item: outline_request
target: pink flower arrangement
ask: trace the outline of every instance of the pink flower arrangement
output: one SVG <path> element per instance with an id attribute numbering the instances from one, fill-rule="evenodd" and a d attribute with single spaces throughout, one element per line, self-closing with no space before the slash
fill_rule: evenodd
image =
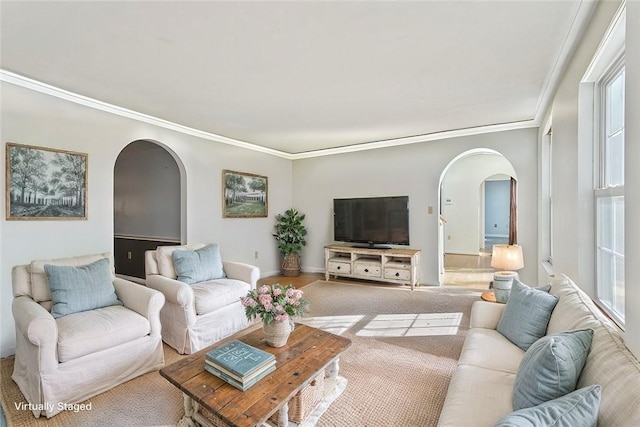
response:
<path id="1" fill-rule="evenodd" d="M 270 286 L 264 285 L 255 290 L 251 290 L 245 297 L 241 297 L 240 299 L 244 307 L 247 318 L 251 320 L 257 316 L 261 317 L 264 323 L 269 324 L 274 320 L 279 321 L 288 320 L 290 316 L 300 315 L 304 312 L 304 308 L 308 305 L 308 301 L 302 299 L 303 292 L 297 289 L 292 285 L 283 286 L 277 283 Z"/>

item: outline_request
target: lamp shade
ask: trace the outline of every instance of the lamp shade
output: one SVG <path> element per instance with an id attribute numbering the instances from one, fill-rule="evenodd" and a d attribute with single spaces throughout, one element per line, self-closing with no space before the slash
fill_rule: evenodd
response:
<path id="1" fill-rule="evenodd" d="M 515 245 L 493 245 L 491 265 L 494 268 L 498 270 L 515 271 L 524 267 L 522 247 Z"/>

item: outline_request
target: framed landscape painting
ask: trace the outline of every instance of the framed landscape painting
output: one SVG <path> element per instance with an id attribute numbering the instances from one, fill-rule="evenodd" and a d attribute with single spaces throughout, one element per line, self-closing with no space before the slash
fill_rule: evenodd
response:
<path id="1" fill-rule="evenodd" d="M 223 217 L 228 218 L 238 218 L 267 217 L 268 213 L 268 177 L 249 173 L 227 170 L 223 170 L 222 183 L 223 181 Z"/>
<path id="2" fill-rule="evenodd" d="M 6 143 L 6 220 L 83 220 L 87 218 L 87 154 L 34 146 Z"/>

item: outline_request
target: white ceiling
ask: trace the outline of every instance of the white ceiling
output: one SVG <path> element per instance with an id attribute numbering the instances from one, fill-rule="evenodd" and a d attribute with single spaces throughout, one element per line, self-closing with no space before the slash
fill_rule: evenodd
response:
<path id="1" fill-rule="evenodd" d="M 361 148 L 406 143 L 458 131 L 501 125 L 521 127 L 538 125 L 562 69 L 595 4 L 591 0 L 477 1 L 399 1 L 161 2 L 0 2 L 1 65 L 3 81 L 34 81 L 203 132 L 227 142 L 239 142 L 272 149 L 283 155 L 311 155 L 327 149 Z"/>

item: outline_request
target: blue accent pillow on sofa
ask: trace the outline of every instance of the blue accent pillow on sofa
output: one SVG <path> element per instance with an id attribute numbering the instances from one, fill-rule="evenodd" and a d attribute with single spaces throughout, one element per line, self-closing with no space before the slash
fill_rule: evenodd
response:
<path id="1" fill-rule="evenodd" d="M 592 329 L 580 329 L 549 335 L 541 338 L 528 348 L 522 360 L 515 378 L 513 397 L 513 406 L 514 410 L 536 406 L 547 401 L 555 399 L 574 391 L 588 356 L 594 332 Z"/>
<path id="2" fill-rule="evenodd" d="M 188 250 L 175 250 L 172 254 L 173 261 L 178 280 L 187 284 L 191 284 L 227 277 L 224 271 L 218 244 L 212 244 L 194 251 Z"/>
<path id="3" fill-rule="evenodd" d="M 497 331 L 523 350 L 527 350 L 533 343 L 546 334 L 547 327 L 552 313 L 558 301 L 558 297 L 542 290 L 532 288 L 514 279 L 509 299 L 497 327 Z"/>
<path id="4" fill-rule="evenodd" d="M 51 292 L 52 304 L 51 314 L 55 318 L 78 312 L 115 305 L 123 305 L 116 295 L 110 268 L 110 263 L 107 257 L 86 265 L 80 266 L 61 266 L 45 264 L 44 268 Z"/>
<path id="5" fill-rule="evenodd" d="M 502 418 L 496 423 L 495 427 L 589 427 L 597 427 L 597 422 L 602 388 L 598 385 L 592 385 L 580 389 L 558 398 L 546 402 L 534 407 L 517 410 Z"/>

